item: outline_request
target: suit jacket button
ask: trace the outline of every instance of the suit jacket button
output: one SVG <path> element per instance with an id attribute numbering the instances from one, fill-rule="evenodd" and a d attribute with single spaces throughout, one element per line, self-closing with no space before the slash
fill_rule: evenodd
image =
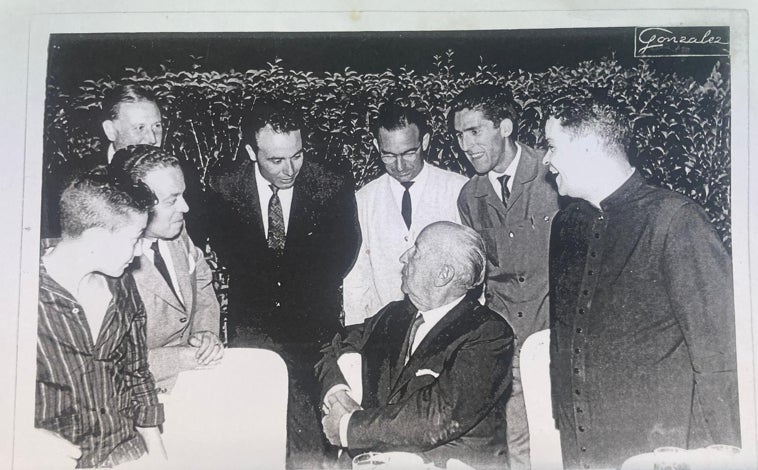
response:
<path id="1" fill-rule="evenodd" d="M 186 323 L 187 321 L 187 317 L 183 317 L 178 320 L 182 323 Z"/>

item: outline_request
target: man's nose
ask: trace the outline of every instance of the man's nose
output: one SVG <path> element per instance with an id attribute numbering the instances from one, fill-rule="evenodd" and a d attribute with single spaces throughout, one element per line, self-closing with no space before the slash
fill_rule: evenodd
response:
<path id="1" fill-rule="evenodd" d="M 182 195 L 179 199 L 179 205 L 178 210 L 183 213 L 187 213 L 190 209 L 187 202 L 186 201 Z"/>
<path id="2" fill-rule="evenodd" d="M 412 249 L 409 249 L 404 252 L 401 255 L 399 259 L 402 264 L 407 264 L 408 259 L 408 255 L 411 250 Z"/>
<path id="3" fill-rule="evenodd" d="M 403 159 L 403 157 L 398 155 L 397 157 L 396 155 L 396 165 L 398 172 L 402 172 L 403 171 L 405 167 L 405 163 Z"/>
<path id="4" fill-rule="evenodd" d="M 146 132 L 145 144 L 146 143 L 153 146 L 157 145 L 158 141 L 158 139 L 155 131 L 151 129 Z"/>
<path id="5" fill-rule="evenodd" d="M 470 139 L 471 138 L 464 134 L 458 139 L 459 141 L 459 145 L 464 152 L 466 152 L 470 147 Z"/>

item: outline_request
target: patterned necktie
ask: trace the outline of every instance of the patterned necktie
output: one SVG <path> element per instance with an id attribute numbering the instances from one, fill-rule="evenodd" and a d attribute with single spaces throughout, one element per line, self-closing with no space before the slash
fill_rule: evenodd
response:
<path id="1" fill-rule="evenodd" d="M 412 220 L 412 210 L 411 199 L 409 189 L 415 182 L 401 182 L 401 184 L 405 189 L 402 199 L 401 209 L 401 213 L 406 226 L 409 230 Z"/>
<path id="2" fill-rule="evenodd" d="M 160 252 L 157 239 L 151 245 L 151 249 L 153 252 L 153 263 L 164 279 L 168 285 L 174 295 L 179 302 L 183 305 L 179 297 L 176 292 L 173 284 L 166 264 Z"/>
<path id="3" fill-rule="evenodd" d="M 285 242 L 285 230 L 282 207 L 277 193 L 279 188 L 273 185 L 269 185 L 273 193 L 269 201 L 268 210 L 269 219 L 267 243 L 269 248 L 279 254 L 283 253 Z"/>
<path id="4" fill-rule="evenodd" d="M 502 175 L 497 178 L 501 184 L 501 194 L 503 203 L 507 208 L 507 201 L 510 195 L 510 191 L 507 185 L 511 175 Z"/>
<path id="5" fill-rule="evenodd" d="M 422 314 L 418 313 L 414 321 L 409 330 L 408 336 L 406 339 L 406 344 L 404 360 L 404 365 L 408 362 L 412 353 L 412 348 L 417 332 L 419 328 L 424 322 L 424 318 Z"/>

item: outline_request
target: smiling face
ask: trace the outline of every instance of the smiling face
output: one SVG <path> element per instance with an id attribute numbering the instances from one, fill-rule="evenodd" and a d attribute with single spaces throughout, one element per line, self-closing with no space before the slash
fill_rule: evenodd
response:
<path id="1" fill-rule="evenodd" d="M 478 174 L 485 174 L 491 171 L 504 172 L 510 162 L 505 160 L 505 138 L 509 136 L 512 125 L 510 119 L 505 119 L 499 124 L 492 122 L 480 111 L 467 108 L 456 112 L 454 116 L 454 127 L 457 140 L 460 147 L 466 155 Z"/>
<path id="2" fill-rule="evenodd" d="M 380 153 L 387 172 L 392 177 L 401 183 L 412 181 L 422 169 L 424 164 L 423 153 L 427 146 L 430 138 L 428 134 L 422 137 L 418 127 L 414 124 L 409 125 L 398 129 L 388 130 L 384 128 L 379 128 L 379 135 L 375 143 Z"/>
<path id="3" fill-rule="evenodd" d="M 543 163 L 549 167 L 549 171 L 554 175 L 559 194 L 576 198 L 588 199 L 589 191 L 592 187 L 591 177 L 593 165 L 591 159 L 596 151 L 597 139 L 587 136 L 574 136 L 563 127 L 558 119 L 551 117 L 546 121 L 545 134 L 549 149 L 543 158 Z"/>
<path id="4" fill-rule="evenodd" d="M 185 183 L 181 169 L 173 166 L 155 168 L 146 174 L 143 180 L 156 195 L 158 202 L 151 210 L 149 223 L 145 232 L 146 236 L 158 239 L 173 239 L 181 232 L 184 222 L 184 214 L 190 210 L 183 196 L 185 189 Z"/>
<path id="5" fill-rule="evenodd" d="M 103 128 L 108 138 L 113 144 L 115 151 L 131 145 L 145 144 L 155 146 L 160 146 L 162 142 L 163 130 L 160 110 L 156 104 L 146 99 L 134 102 L 119 103 L 117 117 L 103 122 Z"/>
<path id="6" fill-rule="evenodd" d="M 251 146 L 246 147 L 252 159 L 256 161 L 261 175 L 268 181 L 279 189 L 287 189 L 293 186 L 303 164 L 303 148 L 300 130 L 282 133 L 275 132 L 269 124 L 257 132 L 256 137 L 258 148 L 257 154 L 253 152 Z"/>

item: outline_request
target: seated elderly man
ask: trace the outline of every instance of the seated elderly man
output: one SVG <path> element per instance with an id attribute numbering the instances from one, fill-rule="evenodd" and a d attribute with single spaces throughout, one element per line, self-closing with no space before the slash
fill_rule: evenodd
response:
<path id="1" fill-rule="evenodd" d="M 85 468 L 111 466 L 135 460 L 149 453 L 145 467 L 161 466 L 165 457 L 159 426 L 163 421 L 163 410 L 158 401 L 153 380 L 148 368 L 145 325 L 145 310 L 133 278 L 125 269 L 140 250 L 139 242 L 145 228 L 150 194 L 144 187 L 137 195 L 129 185 L 129 193 L 113 183 L 102 167 L 73 181 L 63 192 L 61 200 L 62 240 L 45 241 L 50 247 L 41 255 L 38 312 L 35 427 L 55 433 L 79 448 L 81 453 L 76 466 Z M 61 468 L 66 464 L 62 461 L 49 468 Z"/>
<path id="2" fill-rule="evenodd" d="M 511 384 L 511 362 L 513 354 L 513 330 L 501 316 L 479 303 L 468 291 L 483 282 L 486 260 L 483 240 L 474 230 L 451 222 L 437 222 L 426 227 L 419 235 L 414 246 L 403 254 L 402 289 L 407 296 L 404 300 L 390 303 L 359 327 L 350 331 L 344 340 L 337 336 L 317 367 L 323 388 L 325 416 L 322 421 L 325 434 L 332 444 L 347 448 L 351 454 L 364 451 L 403 451 L 416 453 L 442 467 L 452 457 L 476 468 L 507 468 L 506 422 L 505 407 Z M 362 399 L 359 406 L 337 362 L 345 353 L 360 353 L 362 360 Z"/>

